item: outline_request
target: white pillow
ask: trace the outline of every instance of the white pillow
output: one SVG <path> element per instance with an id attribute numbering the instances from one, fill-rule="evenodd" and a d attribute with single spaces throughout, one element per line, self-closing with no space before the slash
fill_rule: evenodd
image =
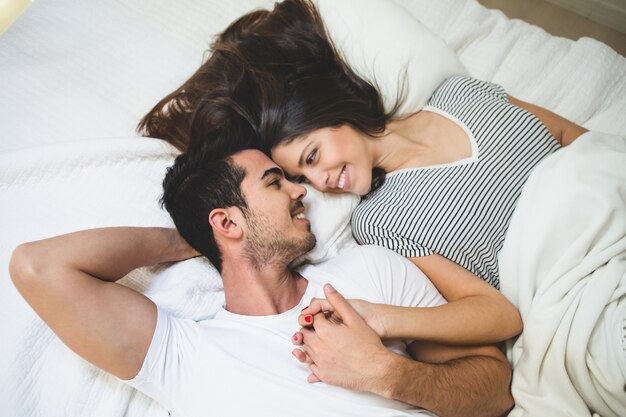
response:
<path id="1" fill-rule="evenodd" d="M 421 109 L 438 86 L 446 79 L 455 75 L 464 75 L 468 73 L 452 49 L 443 41 L 401 7 L 389 1 L 373 0 L 315 0 L 328 30 L 337 48 L 352 68 L 365 79 L 377 84 L 382 94 L 386 110 L 389 111 L 396 101 L 403 78 L 406 73 L 406 95 L 397 112 L 397 117 L 407 116 Z"/>
<path id="2" fill-rule="evenodd" d="M 297 265 L 305 262 L 314 263 L 319 263 L 335 256 L 344 249 L 358 245 L 353 236 L 350 222 L 352 212 L 361 200 L 359 196 L 347 193 L 343 194 L 325 193 L 316 190 L 306 183 L 307 194 L 303 200 L 305 207 L 305 214 L 311 223 L 311 229 L 317 239 L 317 243 L 314 249 L 298 260 Z"/>

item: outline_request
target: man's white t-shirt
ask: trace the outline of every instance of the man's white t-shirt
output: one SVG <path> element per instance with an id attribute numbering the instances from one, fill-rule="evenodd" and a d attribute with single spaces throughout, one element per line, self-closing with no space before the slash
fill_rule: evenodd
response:
<path id="1" fill-rule="evenodd" d="M 284 313 L 268 316 L 242 316 L 221 309 L 213 319 L 199 322 L 174 317 L 159 309 L 156 329 L 144 363 L 138 375 L 127 383 L 158 401 L 175 417 L 213 416 L 218 417 L 269 416 L 273 417 L 290 416 L 340 417 L 353 416 L 433 416 L 428 412 L 416 409 L 404 403 L 368 393 L 352 391 L 323 383 L 308 384 L 309 367 L 296 361 L 291 352 L 295 348 L 291 336 L 300 329 L 296 318 L 313 297 L 324 298 L 323 284 L 330 283 L 347 298 L 357 298 L 377 303 L 425 307 L 441 305 L 446 302 L 425 275 L 408 260 L 384 248 L 373 246 L 361 246 L 345 251 L 339 256 L 322 264 L 305 266 L 298 271 L 308 280 L 307 289 L 300 303 Z M 405 356 L 405 344 L 401 341 L 386 343 L 390 349 Z"/>

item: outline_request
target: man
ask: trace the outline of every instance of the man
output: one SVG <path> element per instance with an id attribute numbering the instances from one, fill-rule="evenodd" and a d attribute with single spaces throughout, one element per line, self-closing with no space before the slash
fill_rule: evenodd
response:
<path id="1" fill-rule="evenodd" d="M 439 365 L 410 360 L 401 341 L 388 342 L 388 349 L 335 288 L 349 296 L 374 302 L 412 306 L 434 306 L 445 302 L 425 276 L 406 259 L 379 247 L 358 247 L 327 263 L 292 271 L 289 263 L 312 248 L 315 242 L 301 201 L 306 189 L 286 180 L 280 168 L 259 151 L 245 150 L 216 161 L 188 154 L 181 155 L 166 176 L 163 201 L 185 241 L 174 230 L 155 228 L 114 228 L 89 230 L 22 245 L 15 250 L 10 267 L 12 279 L 22 295 L 67 346 L 95 365 L 115 375 L 162 403 L 174 416 L 313 415 L 330 416 L 431 415 L 408 404 L 412 404 L 442 415 L 500 415 L 512 405 L 508 388 L 510 369 L 496 347 L 454 348 L 440 346 L 433 358 Z M 199 252 L 208 257 L 222 274 L 227 305 L 211 320 L 197 322 L 171 317 L 142 295 L 115 282 L 136 267 L 195 257 Z M 318 366 L 302 354 L 294 353 L 306 366 L 291 357 L 293 333 L 299 337 L 333 335 L 348 345 L 338 347 L 343 354 L 362 358 L 357 379 L 351 377 L 334 383 L 357 391 L 323 383 L 309 384 L 306 377 Z M 297 319 L 312 297 L 327 297 L 336 315 L 327 318 L 322 312 L 311 316 L 312 328 L 299 334 Z"/>

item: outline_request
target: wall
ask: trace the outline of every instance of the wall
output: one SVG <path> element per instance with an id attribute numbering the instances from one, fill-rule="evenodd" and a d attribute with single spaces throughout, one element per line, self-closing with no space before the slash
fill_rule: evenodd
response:
<path id="1" fill-rule="evenodd" d="M 545 0 L 561 7 L 575 12 L 589 19 L 624 33 L 626 33 L 626 0 Z"/>

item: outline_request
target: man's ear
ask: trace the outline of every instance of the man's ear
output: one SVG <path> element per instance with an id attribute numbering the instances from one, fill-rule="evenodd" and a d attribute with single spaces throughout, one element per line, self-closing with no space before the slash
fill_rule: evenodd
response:
<path id="1" fill-rule="evenodd" d="M 208 220 L 213 229 L 213 232 L 230 238 L 236 239 L 240 238 L 243 232 L 239 224 L 238 219 L 235 219 L 232 212 L 229 209 L 220 208 L 212 210 L 209 214 Z"/>

